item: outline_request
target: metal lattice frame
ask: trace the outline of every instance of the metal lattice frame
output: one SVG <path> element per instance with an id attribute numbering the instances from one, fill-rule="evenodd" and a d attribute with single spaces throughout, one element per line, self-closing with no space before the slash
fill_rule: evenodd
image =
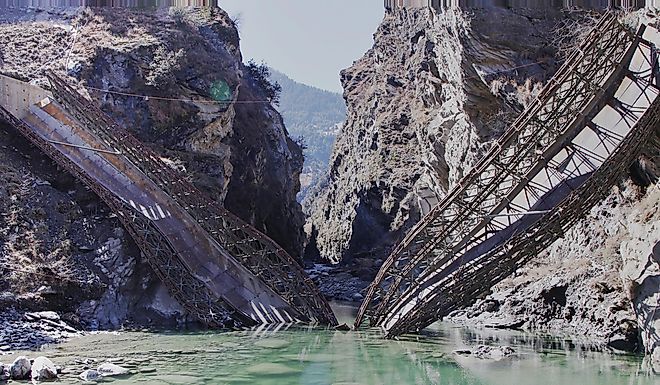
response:
<path id="1" fill-rule="evenodd" d="M 559 238 L 582 218 L 587 211 L 609 195 L 612 188 L 635 160 L 646 142 L 655 130 L 660 129 L 660 98 L 658 98 L 634 129 L 633 133 L 622 142 L 613 155 L 582 185 L 557 207 L 543 217 L 524 233 L 514 237 L 481 258 L 462 265 L 456 273 L 444 280 L 424 302 L 420 302 L 388 331 L 388 337 L 392 337 L 411 331 L 419 331 L 455 310 L 468 305 L 477 297 L 488 292 L 492 286 L 504 279 L 523 266 Z"/>
<path id="2" fill-rule="evenodd" d="M 197 189 L 178 172 L 165 164 L 157 154 L 140 142 L 97 107 L 94 103 L 83 98 L 54 74 L 50 73 L 49 77 L 57 98 L 89 129 L 95 133 L 111 147 L 119 150 L 148 177 L 150 178 L 174 200 L 179 204 L 231 254 L 293 307 L 309 318 L 323 324 L 336 325 L 337 321 L 329 305 L 317 288 L 298 263 L 271 239 L 228 211 Z"/>
<path id="3" fill-rule="evenodd" d="M 103 112 L 92 102 L 84 98 L 55 74 L 48 73 L 56 99 L 81 123 L 100 140 L 99 144 L 123 155 L 147 177 L 168 194 L 170 198 L 186 210 L 207 232 L 222 247 L 259 279 L 280 296 L 293 308 L 300 312 L 303 321 L 314 321 L 322 324 L 336 325 L 337 321 L 329 305 L 311 280 L 296 261 L 272 240 L 222 207 L 192 185 L 179 173 L 167 165 L 156 153 L 145 146 Z M 9 115 L 7 120 L 29 139 L 56 161 L 93 189 L 114 210 L 121 214 L 120 219 L 144 252 L 157 275 L 165 282 L 169 290 L 186 309 L 202 321 L 212 326 L 226 324 L 230 318 L 236 326 L 249 326 L 255 323 L 222 300 L 219 306 L 213 305 L 212 295 L 186 269 L 165 237 L 159 233 L 149 220 L 110 194 L 51 147 L 50 143 L 40 143 L 41 138 L 31 131 L 29 127 Z"/>
<path id="4" fill-rule="evenodd" d="M 504 212 L 510 215 L 530 210 L 533 200 L 553 189 L 531 183 L 536 173 L 548 170 L 549 162 L 577 133 L 613 95 L 640 40 L 639 36 L 631 33 L 619 24 L 613 14 L 606 14 L 577 51 L 571 55 L 535 101 L 448 196 L 421 221 L 392 252 L 370 287 L 356 319 L 357 328 L 367 316 L 372 325 L 381 325 L 388 315 L 409 303 L 413 292 L 424 282 L 438 272 L 453 266 L 447 274 L 456 278 L 456 265 L 463 265 L 462 256 L 469 250 L 512 223 L 510 217 L 507 221 L 494 221 L 492 216 Z M 435 291 L 442 290 L 445 281 L 434 281 L 434 291 L 418 303 L 406 319 L 398 322 L 388 333 L 392 336 L 426 325 L 429 320 L 436 320 L 455 304 L 465 304 L 498 281 L 499 274 L 484 268 L 481 272 L 481 281 L 473 282 L 474 290 L 466 290 L 462 285 L 450 290 L 447 306 L 433 304 L 437 300 Z M 528 198 L 527 208 L 512 204 L 512 199 L 522 193 Z M 488 265 L 482 257 L 473 263 Z M 506 254 L 518 263 L 520 257 Z M 467 267 L 461 266 L 458 271 L 464 272 Z M 530 251 L 538 246 L 529 246 Z M 462 300 L 456 299 L 460 293 Z"/>
<path id="5" fill-rule="evenodd" d="M 47 141 L 20 120 L 16 118 L 0 105 L 0 117 L 7 122 L 61 167 L 66 170 L 96 193 L 117 215 L 122 224 L 137 244 L 148 262 L 156 274 L 165 285 L 170 293 L 184 308 L 189 313 L 205 324 L 211 327 L 248 327 L 256 325 L 255 321 L 245 316 L 225 301 L 217 298 L 196 278 L 184 267 L 166 238 L 156 230 L 152 223 L 145 217 L 136 213 L 133 209 L 122 202 L 93 180 L 78 166 L 63 155 Z"/>

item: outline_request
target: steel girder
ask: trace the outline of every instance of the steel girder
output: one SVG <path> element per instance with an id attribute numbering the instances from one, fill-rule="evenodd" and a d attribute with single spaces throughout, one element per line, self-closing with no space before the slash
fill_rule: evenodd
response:
<path id="1" fill-rule="evenodd" d="M 444 200 L 430 211 L 393 251 L 382 267 L 368 291 L 355 323 L 358 328 L 366 316 L 371 324 L 383 326 L 393 336 L 423 327 L 445 315 L 457 305 L 464 305 L 510 273 L 510 269 L 503 273 L 489 273 L 487 269 L 479 270 L 481 281 L 475 281 L 470 288 L 449 285 L 447 280 L 464 270 L 467 263 L 473 264 L 489 260 L 483 256 L 472 261 L 463 261 L 465 254 L 498 232 L 512 225 L 511 217 L 522 218 L 521 212 L 529 211 L 538 198 L 558 186 L 543 186 L 533 181 L 535 175 L 563 166 L 549 163 L 574 137 L 612 97 L 623 77 L 627 76 L 626 67 L 640 41 L 640 36 L 629 32 L 618 23 L 614 15 L 606 14 L 575 53 L 571 55 L 534 102 L 496 143 L 487 154 L 448 195 Z M 510 253 L 500 259 L 518 262 L 523 260 L 520 253 Z M 540 212 L 532 216 L 542 223 L 547 217 Z M 447 289 L 442 300 L 437 297 L 443 288 Z M 519 196 L 527 197 L 526 202 L 514 201 Z M 588 149 L 581 149 L 575 153 L 584 155 Z M 538 245 L 527 245 L 528 250 L 536 249 Z M 495 219 L 503 214 L 506 220 Z M 486 250 L 484 255 L 494 255 Z"/>
<path id="2" fill-rule="evenodd" d="M 214 297 L 203 284 L 184 267 L 166 238 L 158 232 L 146 217 L 138 214 L 130 207 L 110 193 L 98 183 L 87 175 L 83 170 L 56 150 L 52 145 L 23 122 L 15 117 L 1 105 L 0 107 L 0 117 L 7 122 L 61 167 L 66 170 L 97 194 L 117 215 L 122 224 L 140 248 L 150 265 L 175 299 L 192 315 L 205 324 L 211 327 L 247 327 L 256 325 L 253 320 L 244 316 L 225 301 Z"/>
<path id="3" fill-rule="evenodd" d="M 299 264 L 273 241 L 225 209 L 198 190 L 181 175 L 166 164 L 156 153 L 145 146 L 103 112 L 92 102 L 84 98 L 55 74 L 49 72 L 48 76 L 56 99 L 88 130 L 101 140 L 100 144 L 112 149 L 126 158 L 192 216 L 222 248 L 249 270 L 253 275 L 276 293 L 293 308 L 300 312 L 303 321 L 336 326 L 337 321 L 327 302 Z M 230 306 L 227 302 L 214 297 L 187 269 L 164 234 L 160 234 L 149 219 L 112 195 L 55 151 L 50 143 L 39 143 L 42 139 L 23 123 L 4 110 L 5 119 L 58 163 L 90 187 L 116 212 L 124 225 L 143 251 L 153 269 L 166 285 L 173 296 L 193 315 L 210 326 L 222 325 L 253 326 L 256 322 Z M 279 322 L 275 319 L 266 321 Z"/>

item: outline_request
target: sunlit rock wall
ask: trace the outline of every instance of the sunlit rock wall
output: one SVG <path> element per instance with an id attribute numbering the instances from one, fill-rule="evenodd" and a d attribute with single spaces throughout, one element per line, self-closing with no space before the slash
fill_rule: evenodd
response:
<path id="1" fill-rule="evenodd" d="M 558 10 L 537 11 L 496 8 L 487 10 L 477 9 L 468 13 L 454 8 L 440 13 L 428 8 L 404 9 L 387 13 L 375 36 L 374 47 L 341 74 L 349 116 L 336 142 L 325 187 L 314 202 L 310 221 L 312 238 L 307 251 L 333 261 L 365 255 L 375 260 L 384 258 L 392 245 L 458 181 L 491 142 L 502 133 L 506 126 L 533 97 L 559 66 L 552 45 L 553 31 L 563 16 Z"/>

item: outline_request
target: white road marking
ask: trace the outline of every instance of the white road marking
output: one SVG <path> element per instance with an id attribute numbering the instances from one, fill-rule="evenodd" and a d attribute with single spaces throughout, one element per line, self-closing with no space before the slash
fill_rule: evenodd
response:
<path id="1" fill-rule="evenodd" d="M 155 206 L 161 218 L 164 219 L 166 218 L 166 216 L 161 207 L 157 204 Z"/>
<path id="2" fill-rule="evenodd" d="M 272 311 L 281 323 L 286 323 L 286 322 L 280 313 L 274 306 L 270 305 L 270 307 Z"/>
<path id="3" fill-rule="evenodd" d="M 263 304 L 259 303 L 259 305 L 263 311 L 265 316 L 268 318 L 271 323 L 276 323 L 276 321 L 275 321 L 270 313 Z"/>
<path id="4" fill-rule="evenodd" d="M 140 206 L 140 210 L 144 216 L 148 218 L 149 219 L 153 219 L 150 216 L 148 211 L 147 208 L 141 205 Z"/>
<path id="5" fill-rule="evenodd" d="M 259 307 L 255 305 L 254 302 L 250 302 L 250 304 L 255 312 L 256 312 L 257 316 L 264 324 L 268 323 L 268 322 L 264 317 L 261 312 L 258 308 Z"/>

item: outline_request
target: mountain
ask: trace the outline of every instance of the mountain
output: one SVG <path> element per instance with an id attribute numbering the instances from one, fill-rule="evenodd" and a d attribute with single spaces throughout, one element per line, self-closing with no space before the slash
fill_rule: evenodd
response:
<path id="1" fill-rule="evenodd" d="M 346 117 L 346 107 L 341 94 L 324 90 L 297 82 L 286 75 L 276 70 L 271 70 L 271 80 L 280 84 L 282 88 L 280 96 L 278 109 L 292 138 L 297 139 L 303 145 L 305 159 L 303 171 L 301 175 L 301 191 L 298 196 L 300 200 L 304 197 L 310 187 L 316 183 L 327 168 L 336 134 Z"/>

